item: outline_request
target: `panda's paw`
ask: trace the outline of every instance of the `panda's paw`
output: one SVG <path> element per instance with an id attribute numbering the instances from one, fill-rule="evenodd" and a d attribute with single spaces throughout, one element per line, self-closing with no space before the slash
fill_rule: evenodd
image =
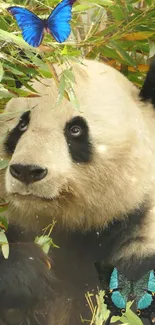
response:
<path id="1" fill-rule="evenodd" d="M 38 302 L 45 301 L 51 293 L 49 288 L 51 287 L 50 283 L 52 279 L 49 269 L 49 262 L 47 256 L 44 254 L 39 246 L 33 243 L 15 243 L 10 245 L 10 251 L 8 259 L 5 259 L 1 253 L 0 258 L 0 302 L 1 308 L 23 308 L 31 306 L 37 304 Z"/>

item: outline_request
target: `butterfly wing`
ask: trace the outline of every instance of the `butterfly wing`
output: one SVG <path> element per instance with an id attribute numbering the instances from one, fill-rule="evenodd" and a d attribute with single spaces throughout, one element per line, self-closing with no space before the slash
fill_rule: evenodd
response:
<path id="1" fill-rule="evenodd" d="M 71 31 L 70 22 L 72 15 L 71 10 L 72 12 L 72 6 L 75 1 L 76 0 L 64 0 L 58 4 L 52 12 L 47 20 L 48 29 L 57 42 L 61 43 L 65 41 L 69 36 Z"/>
<path id="2" fill-rule="evenodd" d="M 121 310 L 126 310 L 126 302 L 128 294 L 128 285 L 127 287 L 128 282 L 126 278 L 119 272 L 118 272 L 117 268 L 114 268 L 111 274 L 109 285 L 109 288 L 111 292 L 111 300 L 114 306 Z"/>
<path id="3" fill-rule="evenodd" d="M 22 35 L 24 40 L 30 45 L 34 47 L 38 47 L 41 43 L 43 36 L 44 25 L 44 21 L 42 20 L 36 15 L 30 11 L 28 9 L 16 6 L 12 6 L 14 7 L 10 7 L 7 9 L 14 17 L 19 27 L 22 31 Z"/>
<path id="4" fill-rule="evenodd" d="M 126 302 L 122 295 L 119 291 L 114 291 L 111 296 L 111 299 L 113 303 L 116 307 L 120 309 L 124 309 L 125 311 L 126 307 Z"/>
<path id="5" fill-rule="evenodd" d="M 152 295 L 148 293 L 145 293 L 138 302 L 137 307 L 137 309 L 142 310 L 148 308 L 151 304 L 153 300 Z"/>
<path id="6" fill-rule="evenodd" d="M 148 284 L 148 290 L 153 293 L 155 293 L 155 275 L 153 270 L 149 272 L 151 273 L 150 274 Z"/>
<path id="7" fill-rule="evenodd" d="M 146 274 L 140 279 L 134 283 L 134 294 L 136 298 L 137 308 L 137 313 L 140 318 L 145 318 L 149 319 L 150 323 L 151 325 L 152 323 L 152 319 L 151 321 L 152 316 L 152 312 L 153 313 L 155 309 L 154 300 L 152 293 L 154 289 L 155 281 L 154 271 L 150 271 Z"/>
<path id="8" fill-rule="evenodd" d="M 118 272 L 116 268 L 114 268 L 111 275 L 110 280 L 109 286 L 110 290 L 113 290 L 118 288 Z"/>

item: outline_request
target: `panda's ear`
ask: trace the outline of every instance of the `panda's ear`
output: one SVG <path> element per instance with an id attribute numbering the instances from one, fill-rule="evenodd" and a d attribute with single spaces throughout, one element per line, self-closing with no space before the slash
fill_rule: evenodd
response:
<path id="1" fill-rule="evenodd" d="M 150 67 L 145 79 L 145 80 L 140 92 L 140 97 L 142 101 L 150 101 L 153 105 L 155 108 L 155 61 L 154 59 L 150 65 Z"/>

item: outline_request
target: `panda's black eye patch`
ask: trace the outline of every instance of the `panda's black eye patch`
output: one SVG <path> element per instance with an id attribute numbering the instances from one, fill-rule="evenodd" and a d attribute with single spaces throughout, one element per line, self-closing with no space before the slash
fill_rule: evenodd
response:
<path id="1" fill-rule="evenodd" d="M 23 134 L 27 129 L 29 124 L 30 118 L 30 111 L 26 111 L 20 118 L 19 122 L 18 123 L 13 130 L 11 130 L 7 136 L 5 141 L 4 143 L 5 151 L 10 154 L 12 154 L 14 151 L 19 140 Z"/>
<path id="2" fill-rule="evenodd" d="M 64 132 L 67 143 L 68 143 L 69 151 L 74 162 L 88 162 L 91 160 L 92 152 L 92 147 L 89 135 L 89 128 L 84 118 L 78 116 L 66 123 L 66 124 Z"/>

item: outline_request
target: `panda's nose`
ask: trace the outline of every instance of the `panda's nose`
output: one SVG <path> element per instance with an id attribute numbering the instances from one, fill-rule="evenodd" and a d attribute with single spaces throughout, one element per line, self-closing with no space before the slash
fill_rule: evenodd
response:
<path id="1" fill-rule="evenodd" d="M 44 178 L 46 177 L 48 171 L 47 168 L 43 168 L 39 166 L 33 165 L 11 164 L 9 169 L 12 176 L 21 182 L 28 184 L 33 183 L 39 181 Z"/>

